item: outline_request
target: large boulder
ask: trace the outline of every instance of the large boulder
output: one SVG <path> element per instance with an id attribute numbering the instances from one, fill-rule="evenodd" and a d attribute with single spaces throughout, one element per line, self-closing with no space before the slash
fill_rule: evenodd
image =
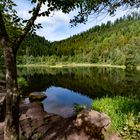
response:
<path id="1" fill-rule="evenodd" d="M 38 101 L 42 101 L 46 98 L 48 97 L 44 94 L 46 93 L 40 92 L 34 92 L 29 94 L 29 98 L 30 102 Z"/>
<path id="2" fill-rule="evenodd" d="M 74 122 L 75 127 L 80 130 L 84 131 L 84 132 L 92 137 L 99 139 L 105 138 L 104 137 L 104 132 L 106 132 L 109 127 L 111 123 L 111 120 L 110 119 L 106 114 L 102 113 L 92 110 L 86 110 L 88 109 L 81 111 L 77 116 L 76 120 Z"/>

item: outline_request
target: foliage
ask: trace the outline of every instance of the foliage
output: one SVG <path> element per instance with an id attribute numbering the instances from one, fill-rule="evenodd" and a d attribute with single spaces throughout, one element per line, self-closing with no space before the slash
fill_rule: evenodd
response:
<path id="1" fill-rule="evenodd" d="M 38 36 L 35 36 L 36 40 L 34 40 L 31 36 L 26 38 L 28 39 L 21 45 L 23 46 L 20 50 L 18 54 L 19 58 L 18 64 L 31 64 L 31 62 L 25 62 L 24 59 L 27 60 L 24 58 L 29 58 L 29 61 L 30 61 L 30 57 L 32 57 L 33 64 L 35 63 L 46 64 L 69 63 L 75 62 L 78 63 L 99 63 L 119 65 L 126 65 L 129 67 L 134 66 L 140 64 L 140 30 L 139 26 L 140 14 L 138 13 L 132 13 L 131 15 L 125 16 L 119 19 L 118 19 L 113 23 L 112 24 L 109 20 L 106 24 L 102 24 L 101 26 L 96 26 L 87 31 L 64 40 L 50 43 L 51 42 L 46 41 Z M 35 56 L 39 56 L 43 58 L 39 58 Z M 25 49 L 26 46 L 28 46 L 28 49 Z M 23 56 L 23 61 L 21 60 L 22 58 L 21 56 Z"/>
<path id="2" fill-rule="evenodd" d="M 120 0 L 116 1 L 110 0 L 95 0 L 97 1 L 91 0 L 87 0 L 89 1 L 84 0 L 80 0 L 81 4 L 80 5 L 80 11 L 79 11 L 77 16 L 73 17 L 75 18 L 71 20 L 71 23 L 73 23 L 73 25 L 77 25 L 77 23 L 86 23 L 87 19 L 88 21 L 88 16 L 91 15 L 96 15 L 98 16 L 103 13 L 110 13 L 108 14 L 113 15 L 116 11 L 118 7 L 122 7 L 123 9 L 123 7 L 132 8 L 138 8 L 140 6 L 140 2 L 136 0 Z"/>
<path id="3" fill-rule="evenodd" d="M 86 109 L 86 105 L 74 104 L 74 108 L 73 106 L 74 110 L 74 113 L 77 114 L 83 110 Z"/>
<path id="4" fill-rule="evenodd" d="M 43 56 L 47 54 L 48 53 L 48 49 L 50 45 L 50 42 L 44 39 L 46 38 L 42 37 L 41 37 L 35 34 L 28 34 L 25 39 L 26 40 L 22 42 L 21 47 L 20 47 L 17 55 L 20 55 L 21 56 L 26 54 L 27 56 L 31 56 L 31 55 L 35 57 L 38 56 Z"/>
<path id="5" fill-rule="evenodd" d="M 27 87 L 28 85 L 28 83 L 25 78 L 20 76 L 20 77 L 17 78 L 18 84 L 20 88 Z"/>
<path id="6" fill-rule="evenodd" d="M 98 110 L 99 111 L 104 112 L 109 115 L 112 121 L 112 127 L 111 127 L 113 131 L 117 131 L 116 130 L 120 132 L 124 138 L 125 139 L 130 139 L 134 137 L 137 139 L 139 138 L 140 124 L 139 115 L 140 111 L 138 107 L 140 105 L 140 101 L 138 98 L 130 97 L 125 97 L 117 96 L 113 98 L 111 98 L 107 97 L 95 100 L 92 105 L 92 109 Z"/>
<path id="7" fill-rule="evenodd" d="M 140 111 L 137 117 L 136 115 L 134 118 L 134 115 L 130 113 L 128 116 L 128 118 L 125 126 L 124 126 L 122 131 L 121 134 L 124 140 L 133 140 L 131 139 L 136 140 L 140 138 Z"/>

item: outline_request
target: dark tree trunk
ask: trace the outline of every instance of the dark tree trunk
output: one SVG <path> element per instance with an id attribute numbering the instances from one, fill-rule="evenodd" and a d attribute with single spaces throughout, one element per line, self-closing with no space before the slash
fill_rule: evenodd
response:
<path id="1" fill-rule="evenodd" d="M 6 87 L 7 91 L 6 100 L 6 112 L 4 134 L 4 140 L 18 140 L 19 138 L 19 95 L 17 83 L 17 77 L 16 60 L 16 55 L 14 55 L 14 53 L 11 47 L 7 42 L 4 46 L 3 51 L 4 51 L 4 55 L 6 70 Z"/>
<path id="2" fill-rule="evenodd" d="M 19 140 L 19 95 L 17 81 L 17 77 L 16 58 L 16 54 L 18 50 L 21 43 L 27 34 L 30 30 L 34 23 L 38 15 L 43 2 L 43 0 L 39 0 L 32 14 L 32 16 L 28 21 L 23 31 L 19 37 L 14 40 L 13 44 L 12 44 L 7 33 L 3 17 L 2 11 L 0 9 L 0 47 L 2 47 L 3 48 L 5 64 L 6 68 L 6 87 L 7 91 L 6 98 L 6 114 L 5 121 L 4 136 L 4 140 Z"/>
<path id="3" fill-rule="evenodd" d="M 16 53 L 13 52 L 15 52 L 12 48 L 12 44 L 7 33 L 4 22 L 2 13 L 0 10 L 0 46 L 3 50 L 4 54 L 5 65 L 6 69 L 6 89 L 7 91 L 5 100 L 6 104 L 5 124 L 4 133 L 4 140 L 19 140 L 19 96 L 17 82 L 17 77 L 16 60 Z"/>

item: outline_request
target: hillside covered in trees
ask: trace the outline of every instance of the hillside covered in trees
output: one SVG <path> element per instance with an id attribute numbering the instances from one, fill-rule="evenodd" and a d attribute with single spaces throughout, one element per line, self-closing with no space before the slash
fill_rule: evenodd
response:
<path id="1" fill-rule="evenodd" d="M 113 23 L 109 21 L 105 24 L 97 25 L 87 31 L 71 37 L 67 39 L 59 41 L 54 42 L 50 42 L 46 40 L 42 37 L 36 35 L 28 34 L 25 40 L 22 44 L 22 46 L 19 50 L 18 55 L 18 64 L 32 64 L 36 63 L 41 64 L 46 64 L 69 63 L 99 63 L 103 64 L 124 65 L 139 65 L 140 63 L 140 13 L 133 13 L 130 15 L 121 17 L 114 22 Z M 1 56 L 2 58 L 2 53 L 0 49 Z"/>
<path id="2" fill-rule="evenodd" d="M 140 64 L 140 15 L 137 13 L 133 13 L 132 15 L 122 17 L 122 18 L 118 19 L 113 23 L 112 24 L 109 20 L 106 24 L 102 24 L 101 26 L 96 26 L 87 31 L 80 34 L 64 40 L 58 42 L 54 42 L 51 44 L 49 55 L 55 55 L 60 57 L 66 60 L 74 62 L 79 62 L 100 63 L 104 63 L 122 65 L 126 63 L 131 57 L 131 61 L 136 64 Z"/>

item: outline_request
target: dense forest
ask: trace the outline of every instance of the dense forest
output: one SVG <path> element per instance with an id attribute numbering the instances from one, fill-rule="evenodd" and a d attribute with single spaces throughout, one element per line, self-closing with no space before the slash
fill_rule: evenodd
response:
<path id="1" fill-rule="evenodd" d="M 42 37 L 29 33 L 19 50 L 18 55 L 18 59 L 17 64 L 32 64 L 36 63 L 41 64 L 47 64 L 68 63 L 73 63 L 71 62 L 80 63 L 99 63 L 103 64 L 124 65 L 136 65 L 140 64 L 140 25 L 140 14 L 135 12 L 127 16 L 122 17 L 113 22 L 113 23 L 109 21 L 105 24 L 97 25 L 87 31 L 71 37 L 67 39 L 59 41 L 53 42 L 46 41 L 44 37 Z M 2 51 L 0 50 L 1 58 L 2 56 Z"/>

